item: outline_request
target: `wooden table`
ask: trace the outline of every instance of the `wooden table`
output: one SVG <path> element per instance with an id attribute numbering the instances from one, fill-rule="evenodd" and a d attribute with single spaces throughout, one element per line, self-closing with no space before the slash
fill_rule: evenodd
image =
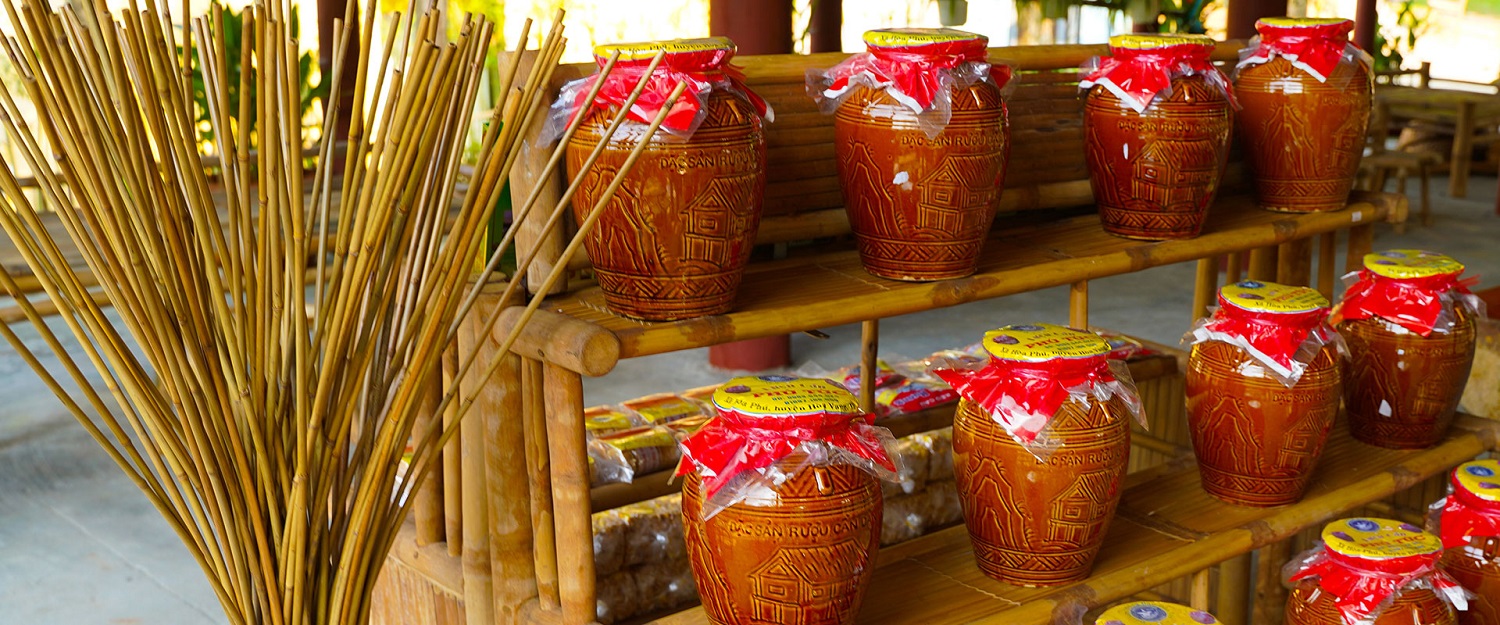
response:
<path id="1" fill-rule="evenodd" d="M 1447 89 L 1396 87 L 1386 87 L 1375 90 L 1377 100 L 1388 105 L 1393 121 L 1419 121 L 1449 129 L 1454 133 L 1450 164 L 1449 195 L 1456 198 L 1465 197 L 1471 160 L 1472 140 L 1476 129 L 1500 126 L 1500 95 Z"/>

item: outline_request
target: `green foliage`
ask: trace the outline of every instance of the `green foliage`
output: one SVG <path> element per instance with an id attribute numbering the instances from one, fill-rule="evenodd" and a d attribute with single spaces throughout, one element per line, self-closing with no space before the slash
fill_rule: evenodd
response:
<path id="1" fill-rule="evenodd" d="M 1401 0 L 1396 6 L 1397 19 L 1394 24 L 1382 23 L 1375 35 L 1373 49 L 1371 53 L 1376 71 L 1396 70 L 1402 67 L 1405 56 L 1411 53 L 1419 37 L 1427 31 L 1430 26 L 1430 9 L 1424 0 Z"/>

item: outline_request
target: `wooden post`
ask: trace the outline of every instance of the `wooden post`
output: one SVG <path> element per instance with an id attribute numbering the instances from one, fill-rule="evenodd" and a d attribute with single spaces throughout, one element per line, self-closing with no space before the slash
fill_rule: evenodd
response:
<path id="1" fill-rule="evenodd" d="M 552 463 L 551 472 L 557 553 L 559 596 L 564 624 L 593 623 L 596 613 L 596 585 L 591 522 L 590 486 L 585 430 L 581 416 L 584 407 L 581 376 L 562 367 L 548 363 L 543 366 L 549 449 Z"/>
<path id="2" fill-rule="evenodd" d="M 1215 604 L 1214 614 L 1223 625 L 1251 625 L 1249 610 L 1250 580 L 1251 574 L 1251 559 L 1249 554 L 1242 554 L 1220 564 Z"/>
<path id="3" fill-rule="evenodd" d="M 542 362 L 525 357 L 522 366 L 523 410 L 525 421 L 525 436 L 526 458 L 529 474 L 533 536 L 534 565 L 541 607 L 547 610 L 556 610 L 559 605 L 557 564 L 550 460 L 546 424 L 544 376 Z"/>
<path id="4" fill-rule="evenodd" d="M 1455 125 L 1455 132 L 1450 163 L 1449 180 L 1449 195 L 1455 198 L 1465 198 L 1467 193 L 1467 182 L 1470 171 L 1471 161 L 1472 142 L 1474 131 L 1474 120 L 1475 102 L 1466 99 L 1459 103 Z"/>
<path id="5" fill-rule="evenodd" d="M 1213 257 L 1200 259 L 1197 263 L 1197 268 L 1190 322 L 1193 322 L 1208 315 L 1208 308 L 1213 305 L 1216 299 L 1218 285 L 1217 280 L 1218 274 L 1217 270 L 1218 258 Z"/>
<path id="6" fill-rule="evenodd" d="M 1071 284 L 1069 292 L 1069 326 L 1083 330 L 1088 330 L 1088 281 L 1080 281 Z"/>
<path id="7" fill-rule="evenodd" d="M 1287 595 L 1281 579 L 1281 568 L 1288 558 L 1291 540 L 1287 539 L 1269 544 L 1257 551 L 1258 571 L 1255 587 L 1256 597 L 1252 622 L 1257 625 L 1280 625 L 1283 621 Z"/>
<path id="8" fill-rule="evenodd" d="M 1248 273 L 1248 278 L 1252 280 L 1265 281 L 1274 281 L 1276 277 L 1277 263 L 1277 247 L 1263 247 L 1250 250 Z"/>
<path id="9" fill-rule="evenodd" d="M 1312 243 L 1311 238 L 1301 238 L 1284 243 L 1279 246 L 1277 257 L 1278 261 L 1276 276 L 1276 282 L 1287 285 L 1306 286 L 1311 283 Z"/>
<path id="10" fill-rule="evenodd" d="M 536 253 L 525 277 L 528 291 L 534 294 L 558 262 L 565 245 L 564 228 L 556 228 L 549 232 L 543 230 L 550 208 L 556 205 L 562 195 L 564 178 L 560 173 L 555 173 L 543 184 L 534 207 L 516 229 L 515 250 L 519 259 L 529 253 Z M 521 203 L 532 191 L 541 179 L 551 154 L 551 149 L 540 149 L 540 134 L 546 121 L 547 115 L 536 115 L 529 127 L 524 130 L 524 139 L 533 149 L 522 151 L 509 176 L 509 181 L 516 204 Z M 520 81 L 534 68 L 537 51 L 525 51 L 515 80 Z M 567 291 L 567 279 L 564 275 L 547 294 L 561 293 Z M 501 55 L 500 62 L 502 66 L 507 62 L 506 57 L 514 52 Z"/>
<path id="11" fill-rule="evenodd" d="M 1210 574 L 1212 569 L 1206 568 L 1195 573 L 1192 577 L 1189 603 L 1192 608 L 1206 612 L 1210 610 L 1209 600 L 1210 594 Z"/>
<path id="12" fill-rule="evenodd" d="M 1364 50 L 1374 50 L 1374 36 L 1378 27 L 1377 4 L 1376 0 L 1357 0 L 1355 19 L 1354 43 Z"/>
<path id="13" fill-rule="evenodd" d="M 484 425 L 484 456 L 486 467 L 488 533 L 493 588 L 494 616 L 498 622 L 518 622 L 523 604 L 538 596 L 533 554 L 533 533 L 527 468 L 521 461 L 526 455 L 522 401 L 521 359 L 512 352 L 501 356 L 500 366 L 476 399 L 476 404 L 468 419 L 479 421 Z M 493 332 L 483 343 L 479 362 L 491 362 L 504 336 Z M 481 305 L 480 310 L 493 310 L 489 305 Z"/>
<path id="14" fill-rule="evenodd" d="M 871 413 L 875 412 L 874 394 L 878 368 L 879 320 L 872 319 L 862 322 L 861 331 L 862 344 L 860 381 L 861 385 L 859 398 L 861 409 Z"/>
<path id="15" fill-rule="evenodd" d="M 461 556 L 463 546 L 462 521 L 462 473 L 460 464 L 461 452 L 462 430 L 452 436 L 442 452 L 443 466 L 442 476 L 445 537 L 449 554 L 455 557 Z M 444 388 L 455 388 L 458 367 L 457 348 L 451 348 L 444 355 L 442 364 L 444 384 Z M 442 416 L 445 429 L 450 426 L 458 406 L 456 402 L 451 402 Z"/>
<path id="16" fill-rule="evenodd" d="M 1232 284 L 1240 281 L 1244 273 L 1248 255 L 1244 252 L 1233 252 L 1228 255 L 1225 280 L 1225 284 Z"/>
<path id="17" fill-rule="evenodd" d="M 1337 246 L 1337 231 L 1324 233 L 1320 237 L 1318 247 L 1318 270 L 1317 287 L 1320 293 L 1331 301 L 1337 288 L 1338 270 L 1335 266 Z"/>
<path id="18" fill-rule="evenodd" d="M 1363 257 L 1372 252 L 1374 233 L 1373 223 L 1350 227 L 1346 251 L 1345 272 L 1356 271 L 1363 268 Z"/>
<path id="19" fill-rule="evenodd" d="M 493 581 L 490 549 L 486 479 L 485 426 L 483 415 L 495 407 L 475 407 L 472 418 L 466 418 L 460 424 L 460 472 L 462 484 L 460 507 L 463 520 L 461 558 L 463 577 L 463 594 L 467 625 L 490 625 L 495 622 Z M 477 313 L 464 320 L 458 335 L 458 352 L 464 355 L 484 348 L 479 335 L 483 307 L 476 307 Z M 474 371 L 465 379 L 460 381 L 460 392 L 465 396 L 472 396 L 478 388 L 478 371 Z M 481 355 L 480 362 L 486 362 Z"/>
<path id="20" fill-rule="evenodd" d="M 444 541 L 444 495 L 441 471 L 433 471 L 414 493 L 413 514 L 416 529 L 415 539 L 418 546 L 424 546 Z M 440 424 L 442 420 L 434 413 L 442 393 L 442 371 L 435 372 L 427 386 L 423 400 L 423 407 L 414 424 L 412 435 L 414 439 L 424 436 L 431 428 Z"/>

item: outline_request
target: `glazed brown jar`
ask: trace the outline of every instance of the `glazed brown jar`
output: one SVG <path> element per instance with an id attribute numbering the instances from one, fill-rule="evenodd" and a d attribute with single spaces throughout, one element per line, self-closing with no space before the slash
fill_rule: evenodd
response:
<path id="1" fill-rule="evenodd" d="M 1441 509 L 1438 533 L 1445 549 L 1442 564 L 1444 569 L 1474 596 L 1470 598 L 1468 609 L 1459 614 L 1458 622 L 1462 625 L 1500 625 L 1500 460 L 1486 459 L 1466 463 L 1455 469 L 1452 475 L 1453 492 L 1434 507 Z"/>
<path id="2" fill-rule="evenodd" d="M 1417 527 L 1394 520 L 1373 518 L 1352 518 L 1333 522 L 1324 527 L 1322 535 L 1323 544 L 1302 556 L 1288 567 L 1292 586 L 1285 612 L 1285 625 L 1350 625 L 1373 621 L 1373 625 L 1455 625 L 1458 608 L 1466 604 L 1463 590 L 1455 580 L 1436 566 L 1442 550 L 1439 539 Z"/>
<path id="3" fill-rule="evenodd" d="M 895 469 L 886 450 L 893 440 L 887 429 L 871 425 L 874 416 L 860 411 L 853 395 L 832 380 L 781 376 L 735 377 L 712 395 L 718 415 L 682 443 L 684 460 L 678 474 L 685 473 L 682 503 L 685 540 L 696 584 L 709 620 L 717 624 L 788 623 L 831 625 L 853 624 L 874 567 L 882 525 L 882 494 L 875 475 L 892 479 Z"/>
<path id="4" fill-rule="evenodd" d="M 954 467 L 964 518 L 980 570 L 996 580 L 1023 586 L 1050 586 L 1081 580 L 1089 575 L 1117 505 L 1129 455 L 1131 415 L 1140 417 L 1140 402 L 1125 367 L 1110 367 L 1108 343 L 1093 333 L 1047 324 L 1008 326 L 986 333 L 983 342 L 990 359 L 986 362 L 938 362 L 932 371 L 953 386 L 961 398 L 953 426 Z"/>
<path id="5" fill-rule="evenodd" d="M 845 205 L 864 268 L 873 275 L 898 280 L 922 281 L 961 277 L 974 273 L 1001 196 L 1009 151 L 1007 111 L 1000 91 L 1011 75 L 1008 66 L 987 63 L 986 36 L 956 30 L 899 28 L 868 31 L 864 38 L 868 50 L 811 79 L 809 90 L 825 112 L 833 112 L 836 159 Z"/>
<path id="6" fill-rule="evenodd" d="M 1156 601 L 1138 601 L 1114 606 L 1106 610 L 1095 620 L 1095 625 L 1212 625 L 1220 623 L 1212 614 L 1182 605 Z"/>
<path id="7" fill-rule="evenodd" d="M 1241 147 L 1245 150 L 1258 202 L 1266 209 L 1285 212 L 1320 212 L 1344 209 L 1364 147 L 1371 106 L 1372 80 L 1369 56 L 1348 41 L 1354 23 L 1349 19 L 1268 17 L 1256 21 L 1258 39 L 1237 66 L 1234 92 L 1241 107 L 1235 115 Z"/>
<path id="8" fill-rule="evenodd" d="M 1483 318 L 1483 302 L 1467 292 L 1459 280 L 1464 265 L 1445 255 L 1417 250 L 1392 250 L 1364 256 L 1364 267 L 1334 313 L 1336 327 L 1348 344 L 1350 356 L 1345 377 L 1345 407 L 1352 437 L 1368 444 L 1395 449 L 1429 448 L 1442 440 L 1450 427 L 1471 368 L 1475 352 L 1476 318 Z"/>
<path id="9" fill-rule="evenodd" d="M 1111 56 L 1102 58 L 1079 85 L 1088 90 L 1084 115 L 1085 150 L 1093 193 L 1106 232 L 1131 239 L 1156 240 L 1191 238 L 1200 234 L 1208 209 L 1217 193 L 1228 154 L 1233 114 L 1232 92 L 1227 79 L 1210 61 L 1214 41 L 1202 35 L 1118 35 L 1110 39 Z"/>
<path id="10" fill-rule="evenodd" d="M 1232 504 L 1265 507 L 1294 503 L 1302 498 L 1325 444 L 1341 400 L 1341 341 L 1327 322 L 1329 302 L 1314 289 L 1252 281 L 1223 286 L 1218 295 L 1219 306 L 1211 318 L 1200 321 L 1186 339 L 1193 342 L 1186 377 L 1188 423 L 1204 489 L 1213 496 Z"/>
<path id="11" fill-rule="evenodd" d="M 565 86 L 559 105 L 585 117 L 567 145 L 566 163 L 570 177 L 578 173 L 658 51 L 667 53 L 627 121 L 595 162 L 573 202 L 575 219 L 582 221 L 614 178 L 671 91 L 680 79 L 690 85 L 608 206 L 584 243 L 609 310 L 626 316 L 650 320 L 671 320 L 724 313 L 731 309 L 758 230 L 765 184 L 766 147 L 762 125 L 771 114 L 762 100 L 743 86 L 730 62 L 736 48 L 727 37 L 597 47 L 594 54 L 601 66 L 617 51 L 621 56 L 592 107 L 579 111 L 595 76 Z"/>

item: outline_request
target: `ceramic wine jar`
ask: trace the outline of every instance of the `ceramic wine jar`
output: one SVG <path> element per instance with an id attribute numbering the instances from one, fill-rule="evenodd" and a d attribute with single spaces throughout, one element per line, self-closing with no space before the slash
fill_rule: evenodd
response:
<path id="1" fill-rule="evenodd" d="M 1464 266 L 1448 256 L 1415 250 L 1393 250 L 1367 255 L 1357 281 L 1348 288 L 1336 312 L 1337 328 L 1349 346 L 1350 358 L 1345 379 L 1345 408 L 1353 437 L 1368 444 L 1395 449 L 1415 449 L 1433 446 L 1446 436 L 1471 368 L 1475 352 L 1476 318 L 1482 318 L 1479 300 L 1466 292 L 1457 279 Z"/>
<path id="2" fill-rule="evenodd" d="M 708 619 L 715 624 L 805 623 L 811 625 L 853 624 L 873 570 L 882 526 L 882 490 L 872 473 L 890 477 L 894 468 L 885 449 L 892 440 L 887 430 L 870 425 L 874 416 L 860 412 L 854 395 L 830 380 L 763 376 L 733 378 L 712 395 L 719 415 L 683 443 L 685 481 L 682 502 L 685 541 L 696 583 Z M 847 452 L 827 461 L 829 449 Z M 791 477 L 777 484 L 779 474 Z"/>
<path id="3" fill-rule="evenodd" d="M 1441 510 L 1438 533 L 1445 548 L 1442 567 L 1466 589 L 1473 593 L 1467 609 L 1459 614 L 1458 621 L 1461 625 L 1500 625 L 1500 461 L 1486 459 L 1466 463 L 1455 469 L 1452 476 L 1453 492 L 1438 506 Z"/>
<path id="4" fill-rule="evenodd" d="M 1227 78 L 1209 61 L 1214 41 L 1200 35 L 1118 35 L 1110 39 L 1110 53 L 1079 85 L 1088 90 L 1084 110 L 1084 132 L 1086 156 L 1093 193 L 1106 232 L 1131 239 L 1156 240 L 1192 238 L 1201 232 L 1207 211 L 1218 190 L 1228 154 L 1233 118 L 1232 94 Z"/>
<path id="5" fill-rule="evenodd" d="M 690 85 L 627 177 L 584 243 L 609 309 L 625 316 L 650 320 L 674 320 L 730 311 L 759 226 L 765 182 L 766 148 L 762 125 L 768 112 L 763 101 L 743 86 L 730 64 L 735 45 L 725 37 L 655 43 L 599 46 L 594 53 L 601 66 L 614 51 L 622 55 L 593 106 L 576 113 L 586 116 L 565 150 L 569 175 L 577 174 L 658 50 L 667 52 L 654 81 L 633 109 L 632 120 L 621 128 L 592 167 L 573 202 L 575 220 L 584 221 L 642 136 L 678 79 Z M 592 83 L 565 87 L 563 98 L 583 99 Z"/>
<path id="6" fill-rule="evenodd" d="M 812 91 L 825 109 L 837 103 L 833 124 L 837 167 L 846 209 L 865 270 L 874 275 L 897 280 L 924 281 L 961 277 L 974 273 L 1001 196 L 1009 151 L 1007 110 L 1000 91 L 1010 76 L 1008 66 L 987 64 L 986 36 L 949 29 L 888 29 L 867 32 L 865 38 L 868 50 L 827 71 Z"/>
<path id="7" fill-rule="evenodd" d="M 1207 612 L 1177 604 L 1155 601 L 1139 601 L 1113 606 L 1102 613 L 1095 621 L 1095 625 L 1213 625 L 1219 622 L 1215 617 Z"/>
<path id="8" fill-rule="evenodd" d="M 1442 545 L 1438 538 L 1414 526 L 1387 519 L 1357 518 L 1331 522 L 1322 532 L 1323 544 L 1302 557 L 1290 579 L 1293 585 L 1285 610 L 1285 625 L 1342 625 L 1373 619 L 1373 625 L 1456 625 L 1457 611 L 1452 598 L 1462 596 L 1462 590 L 1450 576 L 1437 567 Z"/>
<path id="9" fill-rule="evenodd" d="M 1049 586 L 1081 580 L 1089 574 L 1117 505 L 1129 455 L 1131 416 L 1140 414 L 1140 402 L 1126 372 L 1118 375 L 1107 364 L 1108 343 L 1093 333 L 1045 324 L 1009 326 L 986 333 L 983 343 L 990 359 L 966 369 L 934 368 L 934 373 L 950 383 L 962 398 L 954 420 L 953 447 L 956 480 L 964 517 L 980 570 L 996 580 L 1023 586 Z"/>
<path id="10" fill-rule="evenodd" d="M 1327 324 L 1329 302 L 1314 289 L 1246 281 L 1224 286 L 1218 294 L 1219 308 L 1189 334 L 1193 343 L 1186 374 L 1186 403 L 1189 427 L 1205 492 L 1236 505 L 1266 507 L 1294 503 L 1302 498 L 1327 439 L 1341 400 L 1341 357 L 1333 330 Z"/>
<path id="11" fill-rule="evenodd" d="M 1372 76 L 1367 55 L 1348 42 L 1354 22 L 1345 19 L 1270 17 L 1257 20 L 1258 44 L 1238 63 L 1234 91 L 1241 108 L 1234 114 L 1240 143 L 1246 154 L 1256 195 L 1262 208 L 1284 212 L 1323 212 L 1345 208 L 1362 153 L 1371 109 Z"/>

